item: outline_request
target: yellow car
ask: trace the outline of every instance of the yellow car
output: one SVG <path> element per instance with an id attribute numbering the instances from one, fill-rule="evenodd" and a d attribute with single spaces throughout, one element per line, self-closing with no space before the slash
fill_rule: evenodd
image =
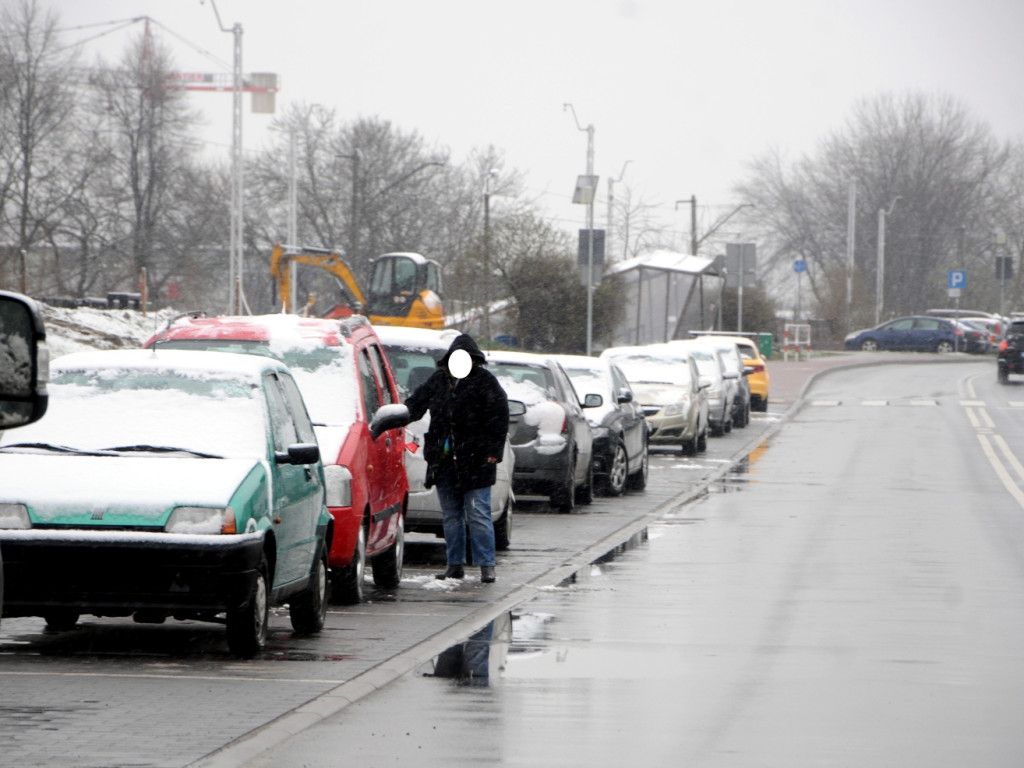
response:
<path id="1" fill-rule="evenodd" d="M 747 377 L 750 386 L 751 398 L 751 407 L 753 411 L 764 412 L 768 410 L 770 378 L 766 361 L 761 355 L 757 345 L 752 339 L 736 336 L 734 339 L 740 350 L 744 365 L 755 369 Z"/>

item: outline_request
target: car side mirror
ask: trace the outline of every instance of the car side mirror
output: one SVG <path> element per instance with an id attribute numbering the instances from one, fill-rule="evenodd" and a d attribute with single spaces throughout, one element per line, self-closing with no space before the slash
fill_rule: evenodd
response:
<path id="1" fill-rule="evenodd" d="M 314 443 L 299 443 L 288 446 L 287 451 L 275 453 L 275 463 L 280 464 L 303 465 L 316 464 L 320 458 L 320 453 L 318 444 Z"/>
<path id="2" fill-rule="evenodd" d="M 370 433 L 373 440 L 378 439 L 380 435 L 389 430 L 403 427 L 409 424 L 411 420 L 410 413 L 407 406 L 402 404 L 392 404 L 383 406 L 377 410 L 370 424 Z"/>
<path id="3" fill-rule="evenodd" d="M 755 372 L 755 368 L 751 366 L 744 366 L 743 370 L 743 374 L 744 376 L 748 376 Z"/>
<path id="4" fill-rule="evenodd" d="M 603 397 L 599 394 L 592 393 L 585 396 L 582 406 L 584 408 L 593 408 L 600 407 L 603 403 Z"/>
<path id="5" fill-rule="evenodd" d="M 508 403 L 509 415 L 510 417 L 516 417 L 525 415 L 526 411 L 526 407 L 523 402 L 516 400 L 509 399 L 507 402 Z"/>
<path id="6" fill-rule="evenodd" d="M 37 421 L 45 414 L 48 402 L 46 384 L 49 378 L 49 352 L 45 342 L 45 327 L 39 307 L 31 298 L 16 293 L 0 291 L 0 429 L 19 427 Z"/>
<path id="7" fill-rule="evenodd" d="M 633 394 L 631 390 L 623 388 L 618 391 L 617 402 L 621 404 L 625 404 L 633 402 Z"/>

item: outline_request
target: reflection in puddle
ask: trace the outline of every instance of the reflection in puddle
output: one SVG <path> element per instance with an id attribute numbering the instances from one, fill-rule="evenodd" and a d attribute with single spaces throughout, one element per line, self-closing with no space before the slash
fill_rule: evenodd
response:
<path id="1" fill-rule="evenodd" d="M 472 634 L 464 641 L 450 647 L 441 653 L 433 662 L 433 669 L 424 675 L 454 680 L 457 684 L 484 687 L 490 685 L 491 678 L 496 679 L 504 668 L 505 661 L 512 638 L 512 615 L 506 611 Z"/>

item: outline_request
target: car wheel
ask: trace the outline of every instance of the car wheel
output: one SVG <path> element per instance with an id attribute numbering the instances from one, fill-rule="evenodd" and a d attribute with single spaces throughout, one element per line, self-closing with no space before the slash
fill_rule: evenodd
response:
<path id="1" fill-rule="evenodd" d="M 591 456 L 586 472 L 586 477 L 584 483 L 575 489 L 576 503 L 583 505 L 588 505 L 592 503 L 594 499 L 594 478 L 593 459 Z"/>
<path id="2" fill-rule="evenodd" d="M 550 505 L 557 511 L 561 513 L 571 513 L 575 506 L 575 495 L 574 491 L 575 483 L 575 456 L 569 463 L 567 474 L 562 483 L 553 490 L 550 496 Z"/>
<path id="3" fill-rule="evenodd" d="M 512 513 L 511 494 L 506 500 L 502 514 L 494 523 L 495 546 L 497 550 L 507 550 L 511 545 Z"/>
<path id="4" fill-rule="evenodd" d="M 861 351 L 878 351 L 879 347 L 878 342 L 874 339 L 866 339 L 861 342 L 860 347 Z"/>
<path id="5" fill-rule="evenodd" d="M 613 496 L 621 495 L 625 489 L 628 476 L 628 459 L 625 446 L 621 440 L 616 439 L 614 445 L 608 473 L 602 484 L 602 491 L 604 495 Z"/>
<path id="6" fill-rule="evenodd" d="M 68 631 L 74 628 L 77 624 L 81 614 L 73 609 L 61 608 L 51 610 L 45 613 L 43 617 L 45 621 L 47 630 L 58 632 Z"/>
<path id="7" fill-rule="evenodd" d="M 404 516 L 399 515 L 398 524 L 394 542 L 388 549 L 374 557 L 371 563 L 374 583 L 378 586 L 386 588 L 395 588 L 400 585 L 403 573 L 404 547 Z"/>
<path id="8" fill-rule="evenodd" d="M 753 410 L 760 412 L 768 412 L 768 397 L 766 396 L 760 399 L 757 405 Z"/>
<path id="9" fill-rule="evenodd" d="M 706 425 L 704 429 L 699 435 L 697 439 L 697 452 L 700 453 L 707 451 L 707 447 L 708 429 Z"/>
<path id="10" fill-rule="evenodd" d="M 323 629 L 326 619 L 330 585 L 328 577 L 328 559 L 326 543 L 322 543 L 313 565 L 310 582 L 307 588 L 289 603 L 290 621 L 295 632 L 302 635 L 314 634 Z"/>
<path id="11" fill-rule="evenodd" d="M 936 352 L 944 354 L 954 352 L 954 347 L 953 343 L 947 340 L 939 341 L 936 347 Z"/>
<path id="12" fill-rule="evenodd" d="M 686 456 L 691 455 L 695 455 L 697 452 L 697 435 L 688 440 L 684 439 L 681 444 L 680 451 L 680 455 Z"/>
<path id="13" fill-rule="evenodd" d="M 250 594 L 243 604 L 229 609 L 226 622 L 228 647 L 232 653 L 243 658 L 252 658 L 260 652 L 265 645 L 267 635 L 269 615 L 269 564 L 265 554 L 261 559 Z"/>
<path id="14" fill-rule="evenodd" d="M 1007 367 L 999 364 L 998 369 L 998 382 L 1002 384 L 1007 384 L 1009 381 L 1009 372 Z"/>
<path id="15" fill-rule="evenodd" d="M 360 525 L 352 558 L 348 565 L 331 575 L 332 588 L 331 593 L 331 600 L 338 604 L 352 605 L 361 603 L 364 598 L 364 582 L 366 562 L 366 530 L 364 526 Z"/>
<path id="16" fill-rule="evenodd" d="M 631 490 L 644 490 L 647 484 L 649 469 L 649 453 L 647 444 L 645 443 L 641 456 L 640 469 L 633 474 L 628 476 L 625 486 Z"/>

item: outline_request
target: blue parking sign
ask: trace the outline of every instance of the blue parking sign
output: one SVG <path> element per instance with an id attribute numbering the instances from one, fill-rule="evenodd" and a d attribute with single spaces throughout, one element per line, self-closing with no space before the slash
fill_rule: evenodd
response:
<path id="1" fill-rule="evenodd" d="M 949 270 L 948 277 L 948 289 L 961 289 L 966 288 L 966 270 Z"/>

